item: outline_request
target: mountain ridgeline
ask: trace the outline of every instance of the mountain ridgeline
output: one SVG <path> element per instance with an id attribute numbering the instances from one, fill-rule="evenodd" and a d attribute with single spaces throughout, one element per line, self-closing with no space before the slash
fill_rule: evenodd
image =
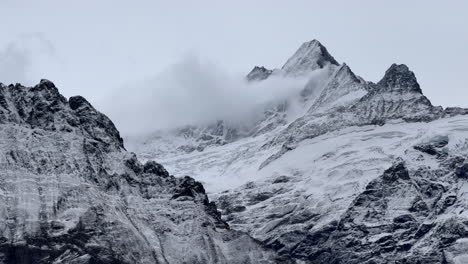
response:
<path id="1" fill-rule="evenodd" d="M 274 263 L 281 262 L 272 250 L 266 248 L 246 234 L 231 229 L 221 218 L 215 204 L 209 201 L 202 184 L 187 176 L 177 178 L 171 175 L 158 163 L 151 161 L 141 164 L 134 155 L 125 150 L 121 136 L 111 120 L 99 112 L 85 99 L 79 96 L 64 98 L 52 82 L 44 80 L 32 88 L 19 85 L 0 85 L 0 264 L 25 264 L 68 263 L 79 264 L 114 263 Z"/>
<path id="2" fill-rule="evenodd" d="M 434 106 L 424 94 L 413 72 L 404 64 L 392 64 L 378 83 L 369 82 L 355 74 L 347 64 L 338 62 L 318 40 L 303 43 L 280 69 L 255 66 L 245 79 L 250 83 L 272 81 L 278 78 L 305 79 L 303 89 L 292 97 L 264 106 L 257 119 L 247 125 L 223 120 L 160 131 L 126 146 L 135 153 L 127 152 L 120 134 L 110 119 L 98 111 L 83 97 L 64 98 L 52 82 L 43 79 L 37 86 L 0 85 L 0 263 L 109 264 L 152 263 L 341 263 L 345 264 L 372 263 L 468 263 L 468 109 Z"/>
<path id="3" fill-rule="evenodd" d="M 157 160 L 177 175 L 190 175 L 203 183 L 210 197 L 218 205 L 222 218 L 231 228 L 247 233 L 282 258 L 299 263 L 468 263 L 468 184 L 467 180 L 468 130 L 468 108 L 434 106 L 424 94 L 413 72 L 405 64 L 392 64 L 377 83 L 367 81 L 355 74 L 347 64 L 338 62 L 318 40 L 303 43 L 281 68 L 269 69 L 256 65 L 246 78 L 249 83 L 273 81 L 277 78 L 305 78 L 303 89 L 292 100 L 288 98 L 281 103 L 266 106 L 258 120 L 248 127 L 240 127 L 225 120 L 213 120 L 212 124 L 194 125 L 157 132 L 132 146 L 132 150 L 145 160 Z"/>

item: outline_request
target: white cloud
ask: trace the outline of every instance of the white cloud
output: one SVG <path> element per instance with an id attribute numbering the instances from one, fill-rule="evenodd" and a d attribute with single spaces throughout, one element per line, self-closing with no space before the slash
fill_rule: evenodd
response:
<path id="1" fill-rule="evenodd" d="M 189 56 L 180 62 L 154 77 L 147 80 L 126 85 L 115 91 L 113 95 L 99 103 L 100 109 L 111 117 L 124 134 L 148 133 L 158 129 L 168 128 L 190 124 L 198 124 L 222 119 L 235 122 L 245 123 L 259 112 L 259 106 L 278 102 L 298 95 L 306 83 L 306 79 L 289 79 L 272 77 L 263 82 L 253 83 L 247 83 L 243 76 L 228 73 L 215 64 L 203 61 L 193 56 Z"/>
<path id="2" fill-rule="evenodd" d="M 38 83 L 39 79 L 47 77 L 47 70 L 50 70 L 52 66 L 58 62 L 54 47 L 51 42 L 46 39 L 42 34 L 35 33 L 21 36 L 10 42 L 0 51 L 0 81 L 7 84 L 12 83 L 20 83 L 24 85 L 32 85 Z"/>

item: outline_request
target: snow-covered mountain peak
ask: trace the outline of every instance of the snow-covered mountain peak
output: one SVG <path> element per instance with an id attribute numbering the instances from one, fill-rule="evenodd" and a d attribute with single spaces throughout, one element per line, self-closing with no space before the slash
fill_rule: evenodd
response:
<path id="1" fill-rule="evenodd" d="M 324 86 L 321 93 L 317 98 L 315 102 L 309 112 L 316 111 L 318 107 L 329 109 L 337 106 L 346 104 L 352 101 L 360 98 L 364 96 L 367 92 L 367 83 L 359 77 L 355 75 L 347 64 L 343 63 L 342 65 L 338 66 L 332 74 L 328 81 Z"/>
<path id="2" fill-rule="evenodd" d="M 271 70 L 261 66 L 255 66 L 246 76 L 247 81 L 261 81 L 273 76 L 285 77 L 289 78 L 302 77 L 312 73 L 313 71 L 325 68 L 329 66 L 333 68 L 340 65 L 328 51 L 326 47 L 321 44 L 318 40 L 314 39 L 314 40 L 303 43 L 296 51 L 286 62 L 280 69 L 275 69 Z"/>
<path id="3" fill-rule="evenodd" d="M 317 40 L 303 44 L 281 70 L 270 71 L 261 67 L 255 67 L 251 74 L 261 81 L 271 76 L 287 79 L 300 76 L 308 79 L 299 95 L 265 111 L 264 118 L 258 121 L 251 132 L 214 144 L 200 143 L 198 138 L 211 140 L 218 137 L 198 136 L 182 137 L 172 133 L 150 138 L 134 150 L 145 159 L 157 159 L 180 175 L 189 174 L 204 182 L 210 195 L 218 202 L 224 218 L 233 227 L 247 232 L 285 257 L 297 259 L 297 263 L 468 263 L 468 210 L 468 162 L 466 158 L 468 149 L 468 109 L 435 107 L 423 94 L 414 74 L 406 65 L 393 64 L 378 83 L 368 82 L 354 73 L 347 64 L 338 64 Z M 224 125 L 212 131 L 228 131 L 229 125 Z M 208 131 L 205 127 L 189 131 Z M 191 143 L 202 147 L 187 147 Z"/>
<path id="4" fill-rule="evenodd" d="M 356 76 L 349 66 L 345 63 L 344 63 L 340 65 L 336 71 L 335 76 L 335 77 L 340 78 L 349 78 L 356 82 L 361 82 L 361 79 Z"/>
<path id="5" fill-rule="evenodd" d="M 390 68 L 386 72 L 383 78 L 378 83 L 378 85 L 387 88 L 394 90 L 399 90 L 420 93 L 422 94 L 422 91 L 417 81 L 415 74 L 404 64 L 392 64 Z"/>
<path id="6" fill-rule="evenodd" d="M 307 42 L 303 43 L 295 53 L 288 60 L 281 69 L 285 76 L 298 76 L 313 71 L 317 69 L 321 69 L 328 65 L 332 65 L 339 66 L 339 64 L 323 45 L 319 41 L 314 39 L 314 40 Z"/>

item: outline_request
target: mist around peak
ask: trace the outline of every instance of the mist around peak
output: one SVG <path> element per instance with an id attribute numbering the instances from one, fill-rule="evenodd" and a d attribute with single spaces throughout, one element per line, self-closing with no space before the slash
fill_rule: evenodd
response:
<path id="1" fill-rule="evenodd" d="M 126 84 L 115 90 L 112 94 L 99 103 L 102 110 L 112 118 L 121 132 L 125 135 L 138 135 L 150 133 L 158 130 L 174 128 L 189 125 L 201 125 L 219 120 L 246 125 L 256 120 L 269 105 L 273 106 L 286 100 L 293 104 L 300 100 L 300 94 L 307 83 L 320 83 L 325 77 L 326 70 L 318 70 L 306 76 L 292 78 L 278 77 L 273 76 L 262 82 L 248 82 L 244 74 L 233 74 L 214 63 L 199 58 L 195 56 L 187 56 L 177 63 L 173 64 L 164 71 L 144 80 Z"/>

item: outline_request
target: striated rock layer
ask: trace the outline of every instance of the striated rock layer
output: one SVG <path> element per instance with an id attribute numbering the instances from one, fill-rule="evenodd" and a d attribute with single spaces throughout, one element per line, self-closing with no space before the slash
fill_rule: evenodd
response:
<path id="1" fill-rule="evenodd" d="M 113 123 L 81 97 L 64 98 L 51 81 L 43 80 L 33 88 L 19 85 L 0 86 L 0 263 L 57 263 L 227 263 L 275 263 L 280 262 L 271 251 L 266 249 L 246 234 L 232 230 L 221 218 L 214 203 L 209 202 L 203 186 L 190 177 L 174 178 L 159 164 L 153 161 L 141 164 L 135 155 L 124 150 L 123 141 Z"/>

